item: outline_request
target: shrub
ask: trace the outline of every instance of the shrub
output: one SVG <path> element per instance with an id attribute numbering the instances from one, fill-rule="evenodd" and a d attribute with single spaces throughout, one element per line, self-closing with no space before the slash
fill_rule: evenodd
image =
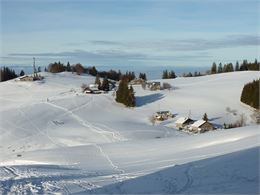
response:
<path id="1" fill-rule="evenodd" d="M 74 64 L 74 69 L 77 74 L 79 75 L 83 73 L 84 73 L 84 67 L 79 63 L 75 65 Z"/>
<path id="2" fill-rule="evenodd" d="M 162 85 L 162 89 L 166 89 L 170 90 L 172 88 L 171 84 L 164 82 Z"/>

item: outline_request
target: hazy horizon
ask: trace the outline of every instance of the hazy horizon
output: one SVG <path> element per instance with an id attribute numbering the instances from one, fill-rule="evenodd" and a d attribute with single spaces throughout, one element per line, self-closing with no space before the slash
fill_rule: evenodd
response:
<path id="1" fill-rule="evenodd" d="M 259 56 L 259 46 L 260 42 L 259 31 L 259 1 L 255 0 L 231 0 L 223 1 L 187 0 L 183 1 L 177 0 L 170 1 L 166 0 L 146 0 L 134 1 L 126 0 L 122 1 L 112 0 L 89 0 L 85 1 L 81 0 L 71 1 L 65 0 L 47 1 L 17 0 L 1 0 L 1 49 L 0 64 L 32 64 L 32 57 L 36 57 L 38 64 L 47 64 L 56 61 L 87 64 L 98 66 L 152 66 L 195 67 L 209 67 L 213 62 L 224 63 L 239 61 L 245 59 L 252 61 Z"/>

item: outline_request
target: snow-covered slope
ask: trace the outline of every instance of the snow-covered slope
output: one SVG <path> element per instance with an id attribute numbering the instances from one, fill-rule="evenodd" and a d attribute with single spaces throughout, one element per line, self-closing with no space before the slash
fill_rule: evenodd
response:
<path id="1" fill-rule="evenodd" d="M 0 115 L 1 119 L 0 134 L 0 193 L 26 192 L 51 193 L 57 192 L 66 193 L 162 193 L 212 193 L 216 186 L 216 193 L 238 193 L 237 185 L 244 189 L 246 193 L 257 192 L 259 180 L 257 176 L 258 171 L 257 166 L 253 166 L 243 172 L 235 171 L 250 163 L 256 163 L 256 159 L 252 157 L 258 149 L 260 137 L 260 131 L 259 126 L 253 124 L 250 117 L 251 111 L 240 103 L 240 94 L 244 84 L 259 77 L 259 72 L 242 72 L 228 73 L 192 78 L 179 78 L 172 80 L 159 80 L 163 82 L 168 82 L 174 86 L 174 90 L 154 91 L 143 90 L 140 86 L 135 86 L 137 107 L 130 109 L 114 102 L 113 92 L 107 94 L 93 95 L 82 94 L 80 87 L 83 83 L 88 84 L 94 82 L 95 78 L 87 75 L 80 76 L 69 73 L 62 73 L 56 74 L 44 73 L 45 79 L 40 82 L 21 82 L 13 80 L 0 83 Z M 190 116 L 195 119 L 200 119 L 206 111 L 211 122 L 220 125 L 233 122 L 239 118 L 240 114 L 245 114 L 247 121 L 247 127 L 226 130 L 220 129 L 216 131 L 198 135 L 190 135 L 169 127 L 179 116 Z M 150 115 L 159 110 L 170 110 L 176 117 L 167 121 L 153 126 L 149 120 Z M 192 164 L 193 183 L 186 181 Z M 234 163 L 238 159 L 243 158 L 248 155 L 248 162 Z M 147 182 L 153 184 L 155 188 L 139 187 Z M 214 178 L 213 166 L 215 171 L 221 171 L 218 175 L 219 180 Z M 227 188 L 225 182 L 231 183 L 233 187 Z M 228 113 L 227 107 L 234 111 Z M 233 153 L 241 150 L 246 150 L 240 153 Z M 252 176 L 246 173 L 255 172 Z M 219 161 L 218 167 L 215 161 Z"/>

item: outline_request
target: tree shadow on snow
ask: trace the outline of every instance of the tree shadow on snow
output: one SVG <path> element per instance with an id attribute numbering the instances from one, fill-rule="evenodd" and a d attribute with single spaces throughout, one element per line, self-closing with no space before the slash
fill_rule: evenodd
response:
<path id="1" fill-rule="evenodd" d="M 164 98 L 164 95 L 160 93 L 155 93 L 157 94 L 153 94 L 144 96 L 136 96 L 136 106 L 139 107 L 143 106 L 147 104 L 152 103 L 156 101 Z"/>
<path id="2" fill-rule="evenodd" d="M 209 121 L 212 121 L 223 118 L 221 117 L 216 117 L 214 118 L 210 118 Z"/>

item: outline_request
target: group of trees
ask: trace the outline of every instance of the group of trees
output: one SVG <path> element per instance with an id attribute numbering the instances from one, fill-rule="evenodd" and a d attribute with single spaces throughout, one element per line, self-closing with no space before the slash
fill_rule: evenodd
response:
<path id="1" fill-rule="evenodd" d="M 112 70 L 112 69 L 108 71 L 97 71 L 97 73 L 100 77 L 105 78 L 111 79 L 112 80 L 119 81 L 122 75 L 121 71 L 120 70 L 118 71 Z"/>
<path id="2" fill-rule="evenodd" d="M 234 70 L 233 64 L 232 63 L 224 64 L 224 67 L 221 62 L 217 67 L 217 64 L 214 62 L 212 65 L 210 73 L 213 74 L 228 72 L 233 72 Z M 236 71 L 238 71 L 237 69 Z"/>
<path id="3" fill-rule="evenodd" d="M 240 65 L 238 61 L 236 63 L 234 67 L 232 63 L 229 63 L 222 65 L 222 63 L 219 63 L 218 67 L 217 64 L 214 62 L 211 67 L 210 73 L 212 74 L 228 72 L 238 71 L 253 70 L 259 70 L 260 64 L 257 60 L 256 58 L 254 62 L 248 62 L 247 60 L 243 60 L 243 61 Z"/>
<path id="4" fill-rule="evenodd" d="M 100 90 L 109 91 L 109 80 L 106 78 L 104 78 L 102 82 L 101 82 L 99 74 L 96 75 L 95 84 L 99 85 L 98 86 L 99 91 Z"/>
<path id="5" fill-rule="evenodd" d="M 69 62 L 68 62 L 66 66 L 62 63 L 60 61 L 58 62 L 51 63 L 48 65 L 48 69 L 45 68 L 45 72 L 46 71 L 53 73 L 57 73 L 66 71 L 71 72 L 75 72 L 80 75 L 81 74 L 85 72 L 85 70 L 83 66 L 79 63 L 76 64 L 71 66 Z"/>
<path id="6" fill-rule="evenodd" d="M 147 78 L 145 73 L 140 73 L 139 76 L 139 78 L 145 80 L 146 82 Z"/>
<path id="7" fill-rule="evenodd" d="M 11 69 L 7 67 L 1 67 L 0 72 L 0 76 L 1 74 L 0 78 L 0 82 L 5 81 L 16 78 L 17 76 L 14 70 Z"/>
<path id="8" fill-rule="evenodd" d="M 259 84 L 260 80 L 258 79 L 259 80 L 255 80 L 252 82 L 245 84 L 243 88 L 240 100 L 244 103 L 254 108 L 259 109 Z"/>
<path id="9" fill-rule="evenodd" d="M 50 64 L 49 63 L 48 70 L 50 72 L 55 73 L 67 71 L 70 72 L 75 72 L 80 75 L 80 74 L 84 73 L 89 74 L 93 76 L 97 76 L 97 75 L 101 78 L 105 78 L 113 80 L 118 81 L 122 79 L 122 77 L 126 78 L 128 81 L 128 82 L 136 78 L 135 73 L 130 71 L 128 71 L 124 74 L 122 74 L 120 70 L 118 71 L 112 70 L 112 69 L 108 71 L 98 71 L 95 66 L 85 67 L 82 64 L 78 63 L 74 65 L 70 65 L 69 61 L 66 66 L 63 63 L 59 62 L 55 62 Z M 144 78 L 142 79 L 146 80 L 146 74 L 144 73 L 140 73 L 139 78 Z M 45 71 L 47 70 L 46 68 Z"/>
<path id="10" fill-rule="evenodd" d="M 118 90 L 116 92 L 116 101 L 123 104 L 128 107 L 134 107 L 136 104 L 134 92 L 134 90 L 132 86 L 129 87 L 128 84 L 129 81 L 128 81 L 127 77 L 123 77 L 120 81 L 118 88 Z"/>
<path id="11" fill-rule="evenodd" d="M 52 73 L 57 73 L 62 72 L 66 70 L 66 67 L 60 62 L 53 62 L 55 63 L 50 63 L 48 67 L 48 71 Z"/>
<path id="12" fill-rule="evenodd" d="M 184 72 L 182 76 L 185 77 L 196 77 L 201 76 L 203 75 L 199 72 L 195 71 L 193 74 L 190 72 L 187 74 L 185 73 Z"/>
<path id="13" fill-rule="evenodd" d="M 123 76 L 122 74 L 121 80 L 127 80 L 127 82 L 131 82 L 130 81 L 135 79 L 136 78 L 135 73 L 130 71 L 126 71 L 126 72 Z"/>
<path id="14" fill-rule="evenodd" d="M 168 72 L 168 70 L 164 70 L 162 75 L 162 79 L 173 79 L 177 77 L 174 71 L 172 70 Z"/>
<path id="15" fill-rule="evenodd" d="M 254 70 L 258 70 L 259 72 L 260 66 L 260 62 L 256 61 L 258 60 L 256 58 L 254 62 L 248 62 L 247 60 L 243 60 L 242 64 L 240 64 L 239 69 L 239 71 Z"/>

